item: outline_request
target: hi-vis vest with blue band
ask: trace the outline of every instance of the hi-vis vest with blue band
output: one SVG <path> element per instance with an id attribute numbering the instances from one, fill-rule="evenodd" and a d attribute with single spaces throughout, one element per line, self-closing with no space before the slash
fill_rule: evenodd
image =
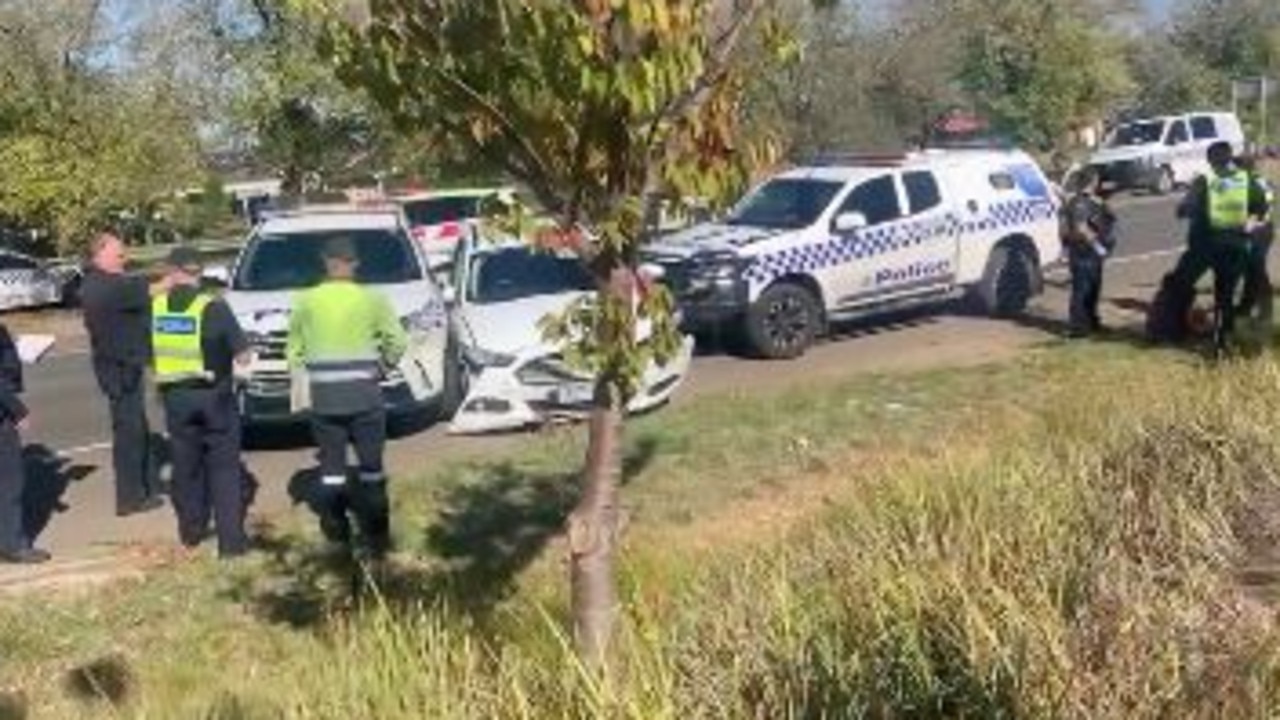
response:
<path id="1" fill-rule="evenodd" d="M 204 312 L 213 299 L 210 295 L 200 294 L 181 312 L 170 309 L 168 294 L 154 298 L 152 309 L 152 330 L 153 364 L 156 382 L 162 385 L 192 380 L 211 380 L 214 376 L 207 370 L 201 341 Z"/>
<path id="2" fill-rule="evenodd" d="M 1251 183 L 1251 176 L 1243 171 L 1236 171 L 1230 175 L 1223 177 L 1213 177 L 1208 180 L 1209 226 L 1214 230 L 1243 230 L 1248 221 L 1249 215 L 1248 209 Z"/>

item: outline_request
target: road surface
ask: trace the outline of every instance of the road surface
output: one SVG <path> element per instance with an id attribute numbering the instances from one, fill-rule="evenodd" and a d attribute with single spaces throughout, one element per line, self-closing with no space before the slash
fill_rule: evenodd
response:
<path id="1" fill-rule="evenodd" d="M 105 405 L 94 383 L 82 342 L 73 338 L 63 345 L 70 349 L 29 370 L 26 400 L 35 413 L 35 428 L 26 436 L 36 458 L 36 479 L 48 519 L 39 542 L 60 557 L 82 556 L 123 543 L 167 539 L 173 536 L 172 512 L 168 508 L 122 521 L 114 517 L 110 471 L 110 437 Z M 1001 322 L 943 312 L 932 314 L 912 313 L 881 322 L 843 329 L 798 361 L 766 363 L 718 355 L 699 356 L 675 403 L 700 395 L 787 386 L 825 376 L 978 364 L 1009 356 L 1047 336 L 1037 323 Z M 1122 224 L 1121 246 L 1108 272 L 1107 298 L 1147 300 L 1182 243 L 1183 231 L 1174 218 L 1172 200 L 1134 197 L 1117 204 Z M 437 458 L 486 453 L 524 441 L 520 434 L 488 438 L 450 437 L 437 427 L 392 441 L 388 453 L 389 470 L 403 477 Z M 276 514 L 291 505 L 285 488 L 290 477 L 315 459 L 303 438 L 272 438 L 282 449 L 247 452 L 247 463 L 261 483 L 256 510 Z M 1036 306 L 1041 317 L 1061 317 L 1066 308 L 1061 271 Z M 1104 310 L 1114 319 L 1125 321 L 1121 301 Z M 159 428 L 163 416 L 154 407 L 151 414 L 153 428 Z"/>

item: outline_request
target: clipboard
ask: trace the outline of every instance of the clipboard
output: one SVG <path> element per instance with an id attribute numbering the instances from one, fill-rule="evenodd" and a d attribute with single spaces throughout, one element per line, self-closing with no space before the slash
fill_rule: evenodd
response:
<path id="1" fill-rule="evenodd" d="M 291 413 L 298 414 L 305 412 L 311 408 L 310 380 L 307 372 L 302 367 L 290 370 L 290 405 Z"/>
<path id="2" fill-rule="evenodd" d="M 52 335 L 30 334 L 16 336 L 14 343 L 18 354 L 23 364 L 32 365 L 36 364 L 46 357 L 55 344 L 56 338 Z"/>

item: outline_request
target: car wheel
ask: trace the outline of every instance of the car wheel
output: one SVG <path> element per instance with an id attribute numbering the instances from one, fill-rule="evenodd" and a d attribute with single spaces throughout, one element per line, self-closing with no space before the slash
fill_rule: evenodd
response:
<path id="1" fill-rule="evenodd" d="M 977 293 L 984 312 L 992 317 L 1008 317 L 1024 312 L 1034 292 L 1036 271 L 1027 253 L 1008 245 L 1000 245 L 993 249 Z"/>
<path id="2" fill-rule="evenodd" d="M 1176 185 L 1173 173 L 1171 169 L 1167 167 L 1162 167 L 1156 180 L 1153 189 L 1156 195 L 1167 195 L 1174 191 Z"/>
<path id="3" fill-rule="evenodd" d="M 821 312 L 818 300 L 808 289 L 796 284 L 783 282 L 775 285 L 766 290 L 751 307 L 746 318 L 746 335 L 750 350 L 757 356 L 768 359 L 788 359 L 799 357 L 811 346 L 818 334 L 821 318 Z"/>

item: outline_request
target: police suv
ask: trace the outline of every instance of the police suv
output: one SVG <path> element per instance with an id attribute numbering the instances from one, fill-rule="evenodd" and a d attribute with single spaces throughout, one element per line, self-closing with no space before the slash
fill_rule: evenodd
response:
<path id="1" fill-rule="evenodd" d="M 328 239 L 341 235 L 351 239 L 358 257 L 357 282 L 370 285 L 386 295 L 409 334 L 409 347 L 399 366 L 390 370 L 382 384 L 388 408 L 394 412 L 437 408 L 448 413 L 446 383 L 455 379 L 444 361 L 448 337 L 447 313 L 443 295 L 428 267 L 424 251 L 411 240 L 400 210 L 394 207 L 374 208 L 339 206 L 310 208 L 270 215 L 257 226 L 233 265 L 229 269 L 212 268 L 205 274 L 216 283 L 228 285 L 225 298 L 248 335 L 254 354 L 241 384 L 241 415 L 247 423 L 256 424 L 294 420 L 298 414 L 292 401 L 294 376 L 287 364 L 285 353 L 289 317 L 294 295 L 320 282 L 326 274 L 320 250 Z"/>
<path id="2" fill-rule="evenodd" d="M 758 186 L 720 221 L 699 225 L 659 239 L 647 248 L 645 260 L 661 267 L 663 278 L 676 297 L 688 329 L 701 336 L 722 328 L 739 331 L 749 350 L 767 359 L 801 356 L 830 321 L 865 316 L 909 305 L 971 295 L 988 314 L 1002 316 L 1019 313 L 1042 288 L 1042 269 L 1059 258 L 1058 199 L 1036 161 L 1019 150 L 982 149 L 932 150 L 893 156 L 847 156 L 781 173 Z"/>

